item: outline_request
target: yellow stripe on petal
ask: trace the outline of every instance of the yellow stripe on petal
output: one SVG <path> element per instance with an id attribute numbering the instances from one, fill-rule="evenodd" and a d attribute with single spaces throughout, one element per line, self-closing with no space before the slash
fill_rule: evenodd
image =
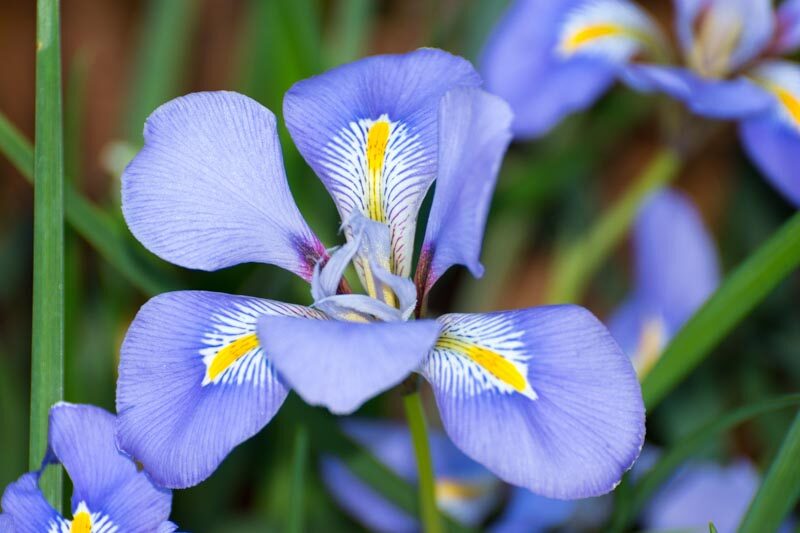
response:
<path id="1" fill-rule="evenodd" d="M 381 118 L 370 127 L 367 138 L 366 153 L 368 176 L 368 216 L 372 219 L 381 222 L 386 222 L 383 204 L 383 169 L 386 150 L 390 133 L 390 127 L 387 119 Z"/>
<path id="2" fill-rule="evenodd" d="M 517 366 L 506 358 L 494 351 L 454 336 L 443 335 L 437 341 L 436 348 L 453 351 L 466 357 L 474 362 L 496 379 L 520 393 L 535 399 L 536 395 L 530 386 L 527 379 Z"/>
<path id="3" fill-rule="evenodd" d="M 225 370 L 240 358 L 259 346 L 257 335 L 253 333 L 238 338 L 220 349 L 213 358 L 207 368 L 206 382 L 212 382 L 218 378 Z"/>
<path id="4" fill-rule="evenodd" d="M 567 53 L 571 53 L 588 44 L 601 38 L 625 35 L 628 31 L 621 26 L 609 23 L 600 23 L 598 24 L 582 27 L 569 34 L 562 40 L 561 49 Z"/>
<path id="5" fill-rule="evenodd" d="M 70 527 L 70 533 L 91 533 L 92 524 L 90 515 L 85 512 L 78 512 L 74 517 Z"/>
<path id="6" fill-rule="evenodd" d="M 435 490 L 437 499 L 459 500 L 473 500 L 482 496 L 486 491 L 485 486 L 464 483 L 449 479 L 437 479 L 435 485 Z"/>
<path id="7" fill-rule="evenodd" d="M 796 127 L 800 128 L 800 99 L 790 91 L 782 87 L 773 84 L 770 89 L 779 101 Z"/>

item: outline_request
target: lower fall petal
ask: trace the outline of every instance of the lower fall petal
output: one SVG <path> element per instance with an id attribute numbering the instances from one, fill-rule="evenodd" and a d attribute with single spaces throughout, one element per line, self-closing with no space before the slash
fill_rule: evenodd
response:
<path id="1" fill-rule="evenodd" d="M 583 498 L 603 494 L 613 489 L 638 456 L 644 439 L 644 408 L 639 385 L 630 362 L 601 323 L 586 310 L 575 306 L 555 306 L 487 314 L 454 314 L 441 316 L 442 336 L 423 366 L 423 374 L 432 385 L 445 429 L 455 444 L 469 456 L 506 481 L 547 497 L 565 499 Z"/>

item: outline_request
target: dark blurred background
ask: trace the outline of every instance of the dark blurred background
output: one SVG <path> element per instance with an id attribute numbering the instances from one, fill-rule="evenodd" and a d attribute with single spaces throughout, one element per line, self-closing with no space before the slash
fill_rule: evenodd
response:
<path id="1" fill-rule="evenodd" d="M 408 51 L 421 46 L 438 46 L 476 61 L 488 33 L 507 3 L 495 0 L 337 0 L 68 0 L 62 6 L 66 178 L 109 215 L 104 223 L 130 237 L 119 212 L 119 174 L 140 145 L 143 121 L 153 109 L 174 96 L 198 90 L 236 89 L 256 99 L 280 115 L 283 92 L 295 81 L 367 54 Z M 461 271 L 450 271 L 432 295 L 432 311 L 471 311 L 521 307 L 544 303 L 554 251 L 584 230 L 645 165 L 661 141 L 652 99 L 619 87 L 588 112 L 571 118 L 541 141 L 514 144 L 505 160 L 484 243 L 485 278 L 477 282 Z M 800 377 L 800 281 L 796 274 L 781 285 L 655 413 L 650 413 L 649 438 L 666 446 L 728 408 L 797 389 Z M 0 486 L 5 486 L 26 470 L 32 264 L 32 188 L 7 160 L 0 157 Z M 118 349 L 128 324 L 149 293 L 130 282 L 68 227 L 67 238 L 67 401 L 95 403 L 113 411 Z M 263 433 L 236 449 L 207 483 L 175 494 L 173 518 L 183 529 L 202 531 L 259 531 L 284 529 L 291 474 L 290 457 L 296 422 L 285 408 Z M 676 184 L 694 199 L 716 238 L 726 273 L 762 243 L 793 211 L 764 182 L 742 157 L 732 128 L 722 127 L 695 153 Z M 35 18 L 34 2 L 0 2 L 0 55 L 3 59 L 0 110 L 29 140 L 33 137 Z M 247 265 L 212 274 L 179 271 L 138 249 L 137 261 L 180 287 L 204 288 L 309 303 L 307 287 L 275 267 Z M 284 127 L 281 132 L 289 182 L 302 211 L 327 246 L 337 244 L 337 216 L 327 194 L 294 149 Z M 792 419 L 789 411 L 763 417 L 712 443 L 704 453 L 713 458 L 748 453 L 762 466 L 768 464 Z M 630 285 L 630 252 L 623 246 L 596 277 L 583 303 L 603 318 L 618 303 Z M 355 527 L 333 504 L 315 474 L 306 481 L 307 530 L 337 531 Z M 365 413 L 399 416 L 398 396 L 390 393 L 365 406 Z M 648 9 L 669 21 L 670 1 L 648 2 Z"/>

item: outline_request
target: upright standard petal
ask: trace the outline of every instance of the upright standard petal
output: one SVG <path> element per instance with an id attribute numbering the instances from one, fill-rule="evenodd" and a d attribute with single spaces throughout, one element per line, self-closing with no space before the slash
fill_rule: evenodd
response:
<path id="1" fill-rule="evenodd" d="M 382 322 L 360 323 L 331 320 L 318 321 L 276 316 L 265 316 L 258 321 L 259 338 L 281 376 L 310 405 L 323 405 L 336 414 L 348 414 L 359 408 L 365 401 L 399 383 L 416 368 L 436 341 L 440 326 L 433 320 L 405 322 Z"/>
<path id="2" fill-rule="evenodd" d="M 50 410 L 49 441 L 50 450 L 67 471 L 74 487 L 72 498 L 73 526 L 81 519 L 97 530 L 116 527 L 120 531 L 154 531 L 169 517 L 171 505 L 171 492 L 154 486 L 144 472 L 139 472 L 131 458 L 117 450 L 115 439 L 115 417 L 104 410 L 93 406 L 59 403 Z"/>
<path id="3" fill-rule="evenodd" d="M 796 206 L 800 208 L 800 65 L 785 61 L 764 63 L 752 73 L 753 77 L 765 90 L 771 99 L 772 106 L 767 112 L 743 122 L 740 127 L 740 136 L 747 153 L 776 189 Z"/>
<path id="4" fill-rule="evenodd" d="M 480 262 L 480 252 L 487 215 L 502 159 L 511 137 L 510 126 L 512 115 L 508 105 L 502 100 L 479 89 L 470 88 L 453 90 L 443 97 L 439 112 L 439 172 L 424 241 L 416 273 L 418 286 L 428 290 L 449 267 L 455 264 L 465 265 L 477 278 L 483 275 L 483 267 Z"/>
<path id="5" fill-rule="evenodd" d="M 638 382 L 632 366 L 603 325 L 586 310 L 575 306 L 554 306 L 488 314 L 454 314 L 441 316 L 442 334 L 423 367 L 423 374 L 432 385 L 445 429 L 455 444 L 469 456 L 506 481 L 547 497 L 565 499 L 581 498 L 603 494 L 613 489 L 638 455 L 644 440 L 644 407 Z"/>
<path id="6" fill-rule="evenodd" d="M 754 466 L 746 460 L 742 459 L 724 468 L 714 464 L 691 464 L 684 467 L 653 498 L 644 512 L 643 519 L 645 528 L 656 530 L 674 530 L 707 531 L 709 522 L 713 522 L 719 533 L 731 533 L 735 532 L 759 485 L 759 476 Z"/>
<path id="7" fill-rule="evenodd" d="M 545 134 L 567 116 L 591 106 L 613 83 L 617 70 L 615 66 L 592 58 L 577 56 L 568 59 L 557 53 L 560 31 L 568 12 L 578 4 L 580 0 L 516 0 L 499 22 L 489 39 L 480 59 L 481 72 L 486 81 L 486 88 L 509 103 L 514 113 L 512 128 L 515 136 L 525 138 L 539 137 Z"/>
<path id="8" fill-rule="evenodd" d="M 463 524 L 475 526 L 486 517 L 500 497 L 498 480 L 485 469 L 465 456 L 441 432 L 433 431 L 429 434 L 432 460 L 436 479 L 436 492 L 438 507 Z M 325 458 L 322 464 L 323 480 L 334 499 L 351 515 L 369 528 L 381 531 L 419 531 L 419 525 L 415 517 L 409 515 L 389 502 L 355 475 L 339 459 Z M 345 432 L 397 475 L 412 483 L 416 481 L 417 473 L 415 457 L 410 434 L 406 426 L 392 422 L 351 419 L 342 424 Z"/>
<path id="9" fill-rule="evenodd" d="M 705 78 L 722 78 L 753 60 L 763 51 L 773 38 L 775 23 L 771 0 L 676 0 L 676 29 L 688 63 L 693 70 Z"/>
<path id="10" fill-rule="evenodd" d="M 277 134 L 275 117 L 270 111 L 246 96 L 228 92 L 191 93 L 160 106 L 147 120 L 144 131 L 145 145 L 125 170 L 122 179 L 123 214 L 132 232 L 149 250 L 166 260 L 187 268 L 214 270 L 245 262 L 260 262 L 278 265 L 310 281 L 315 263 L 325 257 L 325 251 L 300 214 L 288 188 Z"/>
<path id="11" fill-rule="evenodd" d="M 288 392 L 263 350 L 263 340 L 255 330 L 260 316 L 281 315 L 323 318 L 322 313 L 305 307 L 249 297 L 198 291 L 164 293 L 152 299 L 142 307 L 130 327 L 122 346 L 117 391 L 118 426 L 117 435 L 119 446 L 139 461 L 158 484 L 167 487 L 189 487 L 207 478 L 233 448 L 259 431 L 277 412 Z"/>
<path id="12" fill-rule="evenodd" d="M 421 49 L 407 54 L 374 56 L 345 65 L 296 84 L 287 92 L 284 101 L 284 114 L 288 128 L 302 155 L 319 176 L 336 203 L 341 219 L 346 222 L 355 211 L 376 221 L 388 224 L 391 231 L 392 254 L 391 261 L 393 274 L 409 276 L 415 226 L 419 207 L 436 173 L 437 138 L 436 113 L 441 96 L 450 89 L 459 86 L 477 86 L 480 82 L 478 75 L 466 60 L 435 49 Z"/>
<path id="13" fill-rule="evenodd" d="M 51 506 L 47 501 L 38 486 L 39 472 L 31 472 L 23 475 L 15 482 L 10 484 L 5 490 L 0 503 L 3 511 L 3 516 L 9 516 L 13 521 L 14 531 L 18 533 L 39 533 L 53 531 L 59 531 L 63 528 L 68 528 L 69 524 Z"/>

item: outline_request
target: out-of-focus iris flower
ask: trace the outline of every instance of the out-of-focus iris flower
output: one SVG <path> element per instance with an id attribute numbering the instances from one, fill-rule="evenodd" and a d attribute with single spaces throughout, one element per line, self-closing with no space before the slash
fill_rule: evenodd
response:
<path id="1" fill-rule="evenodd" d="M 171 491 L 155 486 L 144 472 L 140 472 L 132 460 L 117 449 L 115 442 L 115 416 L 95 406 L 60 403 L 50 409 L 48 441 L 48 451 L 41 470 L 25 474 L 7 487 L 2 497 L 3 513 L 0 517 L 0 533 L 79 533 L 150 532 L 169 533 L 175 531 L 175 525 L 168 521 L 171 505 Z M 74 491 L 71 499 L 72 519 L 62 517 L 47 501 L 38 486 L 40 476 L 46 465 L 61 463 L 71 478 Z"/>
<path id="2" fill-rule="evenodd" d="M 430 437 L 431 454 L 436 478 L 436 493 L 438 506 L 454 518 L 465 525 L 476 526 L 490 513 L 501 496 L 501 482 L 487 470 L 462 454 L 443 433 L 431 432 Z M 333 457 L 323 457 L 321 465 L 323 480 L 331 495 L 343 509 L 371 530 L 396 532 L 417 531 L 421 528 L 416 518 L 399 509 L 351 472 L 343 462 Z M 366 449 L 397 475 L 412 483 L 417 481 L 417 469 L 410 435 L 406 426 L 391 422 L 353 419 L 344 421 L 343 428 L 345 433 Z"/>
<path id="3" fill-rule="evenodd" d="M 800 206 L 800 65 L 780 58 L 800 48 L 800 0 L 787 0 L 774 12 L 770 0 L 674 0 L 680 54 L 670 50 L 661 30 L 643 9 L 629 0 L 517 0 L 497 27 L 486 48 L 482 62 L 488 90 L 507 99 L 515 113 L 514 133 L 527 138 L 545 133 L 568 114 L 590 106 L 618 76 L 636 90 L 664 92 L 684 102 L 696 114 L 714 118 L 736 120 L 745 150 L 778 191 L 795 204 Z M 682 56 L 681 67 L 668 64 L 672 56 Z"/>
<path id="4" fill-rule="evenodd" d="M 708 523 L 713 522 L 719 533 L 731 533 L 735 532 L 760 484 L 760 478 L 754 466 L 746 459 L 739 459 L 727 466 L 722 466 L 712 463 L 690 463 L 682 467 L 651 500 L 642 516 L 642 524 L 647 530 L 667 531 L 708 532 Z"/>
<path id="5" fill-rule="evenodd" d="M 699 214 L 689 199 L 680 193 L 667 189 L 654 194 L 643 204 L 636 221 L 633 236 L 633 247 L 635 258 L 635 274 L 634 287 L 630 295 L 610 319 L 609 328 L 625 352 L 630 356 L 641 380 L 655 363 L 669 340 L 705 301 L 716 288 L 719 280 L 719 268 L 715 246 L 703 223 Z"/>
<path id="6" fill-rule="evenodd" d="M 509 488 L 484 468 L 463 455 L 444 434 L 434 432 L 431 436 L 431 452 L 435 470 L 437 501 L 440 508 L 462 524 L 476 528 L 491 514 Z M 512 487 L 504 511 L 485 528 L 492 533 L 539 532 L 568 522 L 573 527 L 601 524 L 608 510 L 598 498 L 580 501 L 548 499 L 518 487 Z M 420 530 L 419 522 L 387 500 L 352 473 L 341 460 L 326 456 L 322 462 L 322 477 L 332 497 L 353 517 L 371 530 L 387 532 L 411 532 Z M 416 482 L 417 474 L 414 455 L 408 430 L 403 424 L 352 419 L 344 422 L 344 431 L 399 476 L 412 483 Z"/>
<path id="7" fill-rule="evenodd" d="M 274 415 L 292 387 L 305 401 L 344 414 L 355 411 L 363 402 L 419 371 L 432 385 L 446 431 L 463 452 L 505 480 L 549 496 L 575 498 L 608 492 L 637 457 L 644 437 L 643 403 L 633 367 L 603 325 L 582 307 L 560 306 L 481 314 L 449 314 L 434 320 L 418 319 L 429 288 L 450 266 L 461 263 L 480 276 L 479 252 L 489 204 L 502 156 L 510 138 L 511 113 L 504 101 L 479 89 L 480 78 L 468 62 L 439 50 L 425 49 L 407 54 L 370 57 L 296 84 L 285 96 L 284 111 L 289 131 L 300 151 L 331 194 L 340 213 L 347 242 L 330 257 L 299 213 L 287 187 L 273 114 L 249 98 L 233 93 L 198 93 L 176 99 L 153 112 L 145 127 L 145 145 L 123 174 L 123 212 L 134 235 L 158 256 L 186 267 L 212 270 L 247 261 L 276 264 L 311 282 L 312 307 L 210 292 L 173 292 L 156 297 L 141 308 L 122 346 L 117 396 L 119 441 L 159 483 L 171 487 L 187 487 L 205 479 L 234 447 L 260 430 Z M 437 182 L 414 281 L 410 280 L 414 230 L 420 205 L 435 177 Z M 341 282 L 343 272 L 352 261 L 367 294 L 351 294 Z"/>

